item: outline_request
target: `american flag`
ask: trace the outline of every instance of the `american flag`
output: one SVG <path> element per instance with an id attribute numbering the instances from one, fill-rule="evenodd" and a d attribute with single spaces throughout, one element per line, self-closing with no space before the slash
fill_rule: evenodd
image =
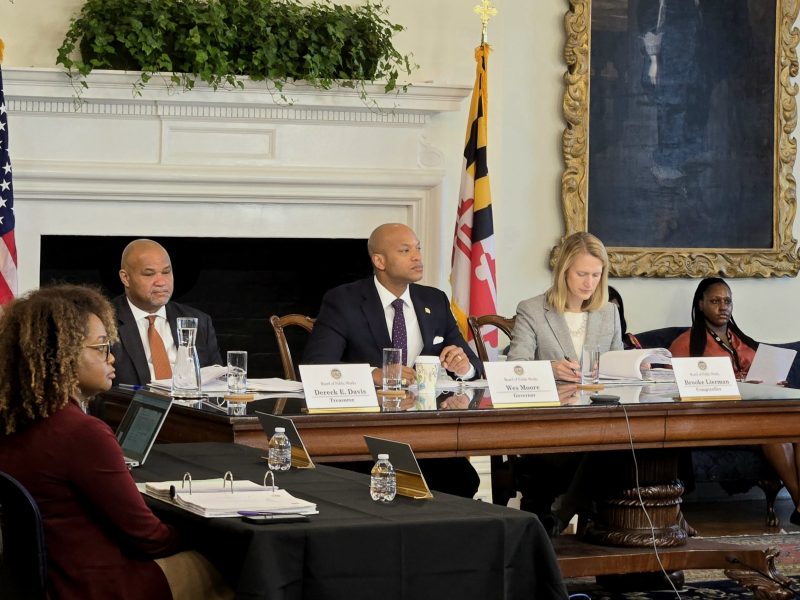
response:
<path id="1" fill-rule="evenodd" d="M 4 99 L 3 90 L 2 70 L 0 68 L 0 305 L 6 304 L 14 298 L 17 293 L 17 255 L 14 234 L 15 221 L 13 206 L 12 172 L 9 154 L 9 134 L 8 129 L 7 106 Z"/>
<path id="2" fill-rule="evenodd" d="M 497 303 L 496 274 L 492 206 L 487 159 L 488 99 L 488 56 L 491 48 L 485 42 L 475 52 L 477 67 L 467 126 L 459 204 L 455 229 L 450 278 L 452 289 L 451 307 L 463 335 L 470 340 L 467 317 L 495 314 Z M 498 331 L 494 329 L 483 336 L 489 355 L 495 354 L 499 343 Z"/>

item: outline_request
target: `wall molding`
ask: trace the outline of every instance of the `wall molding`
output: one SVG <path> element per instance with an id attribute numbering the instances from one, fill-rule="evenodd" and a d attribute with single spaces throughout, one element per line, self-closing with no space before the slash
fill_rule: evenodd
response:
<path id="1" fill-rule="evenodd" d="M 182 92 L 169 87 L 167 77 L 161 85 L 155 76 L 137 97 L 133 85 L 137 74 L 115 71 L 94 70 L 87 79 L 90 88 L 81 90 L 81 99 L 76 98 L 77 82 L 72 82 L 64 70 L 54 69 L 8 67 L 3 70 L 6 97 L 11 111 L 23 113 L 54 113 L 136 118 L 156 116 L 178 118 L 265 120 L 330 123 L 356 123 L 364 125 L 425 125 L 432 114 L 461 110 L 461 102 L 471 91 L 470 86 L 418 84 L 409 87 L 408 92 L 385 94 L 381 85 L 367 85 L 367 91 L 378 107 L 364 103 L 355 89 L 343 88 L 321 91 L 307 85 L 299 84 L 285 86 L 283 93 L 291 102 L 282 101 L 280 92 L 268 89 L 266 83 L 242 79 L 245 89 L 222 89 L 215 91 L 199 81 L 191 92 Z"/>

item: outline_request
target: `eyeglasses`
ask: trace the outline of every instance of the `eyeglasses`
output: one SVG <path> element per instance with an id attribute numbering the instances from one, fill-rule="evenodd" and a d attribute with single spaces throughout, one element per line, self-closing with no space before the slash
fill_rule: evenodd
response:
<path id="1" fill-rule="evenodd" d="M 91 348 L 96 350 L 102 354 L 104 362 L 108 362 L 111 346 L 111 342 L 106 342 L 103 343 L 96 344 L 84 346 L 87 348 Z"/>
<path id="2" fill-rule="evenodd" d="M 725 306 L 732 306 L 732 298 L 727 297 L 723 298 L 719 298 L 715 297 L 707 300 L 708 303 L 714 306 L 724 305 Z"/>

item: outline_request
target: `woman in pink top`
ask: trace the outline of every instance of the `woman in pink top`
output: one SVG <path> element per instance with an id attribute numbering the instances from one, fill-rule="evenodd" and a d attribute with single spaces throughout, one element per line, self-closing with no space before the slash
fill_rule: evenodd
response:
<path id="1" fill-rule="evenodd" d="M 180 552 L 177 532 L 160 521 L 145 504 L 130 475 L 115 436 L 105 423 L 84 413 L 86 402 L 96 393 L 110 388 L 114 378 L 113 355 L 108 351 L 116 336 L 116 318 L 109 302 L 97 291 L 79 286 L 63 285 L 36 290 L 8 305 L 0 318 L 0 469 L 20 481 L 34 497 L 42 514 L 48 558 L 48 594 L 52 599 L 109 600 L 171 600 L 182 583 L 165 575 L 175 562 L 194 565 L 191 576 L 215 582 L 192 597 L 217 598 L 231 595 L 211 566 L 195 552 Z M 220 596 L 212 589 L 219 583 Z"/>
<path id="2" fill-rule="evenodd" d="M 745 379 L 754 358 L 758 343 L 741 331 L 733 319 L 732 312 L 733 303 L 731 289 L 724 280 L 719 278 L 706 278 L 699 283 L 693 299 L 692 310 L 692 327 L 676 338 L 670 347 L 673 357 L 704 356 L 729 356 L 737 379 Z M 789 520 L 794 524 L 800 526 L 800 468 L 800 446 L 791 443 L 762 444 L 762 450 L 767 460 L 773 467 L 789 492 L 796 507 Z"/>

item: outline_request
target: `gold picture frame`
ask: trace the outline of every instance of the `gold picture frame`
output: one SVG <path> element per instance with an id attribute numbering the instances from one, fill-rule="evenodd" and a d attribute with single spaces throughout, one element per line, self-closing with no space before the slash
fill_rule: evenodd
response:
<path id="1" fill-rule="evenodd" d="M 762 168 L 767 182 L 771 175 L 771 196 L 772 230 L 762 219 L 763 237 L 769 242 L 757 247 L 703 247 L 703 242 L 672 247 L 664 243 L 650 244 L 647 236 L 653 224 L 641 219 L 641 235 L 636 244 L 620 245 L 607 244 L 611 275 L 619 277 L 645 276 L 654 277 L 701 277 L 715 275 L 731 277 L 753 277 L 796 276 L 800 267 L 800 253 L 792 232 L 796 209 L 796 188 L 793 170 L 796 154 L 796 142 L 793 135 L 797 123 L 796 86 L 790 79 L 798 74 L 797 46 L 800 35 L 794 25 L 798 15 L 798 0 L 775 0 L 774 103 L 772 141 L 772 174 Z M 592 0 L 569 0 L 570 7 L 564 19 L 566 38 L 564 53 L 567 68 L 563 101 L 563 113 L 567 123 L 561 140 L 565 166 L 562 176 L 562 205 L 566 234 L 589 230 L 590 148 L 590 91 L 592 20 Z M 633 0 L 594 0 L 598 5 L 598 14 L 613 4 L 615 8 L 625 5 L 630 15 Z M 653 176 L 654 185 L 662 185 L 674 173 L 681 174 L 680 170 L 652 166 L 663 179 Z M 666 0 L 637 0 L 653 2 L 662 12 L 658 18 L 661 25 Z M 744 226 L 753 227 L 756 219 L 748 213 L 738 217 L 753 222 Z M 640 71 L 645 86 L 646 65 Z M 624 201 L 619 210 L 625 210 Z"/>

